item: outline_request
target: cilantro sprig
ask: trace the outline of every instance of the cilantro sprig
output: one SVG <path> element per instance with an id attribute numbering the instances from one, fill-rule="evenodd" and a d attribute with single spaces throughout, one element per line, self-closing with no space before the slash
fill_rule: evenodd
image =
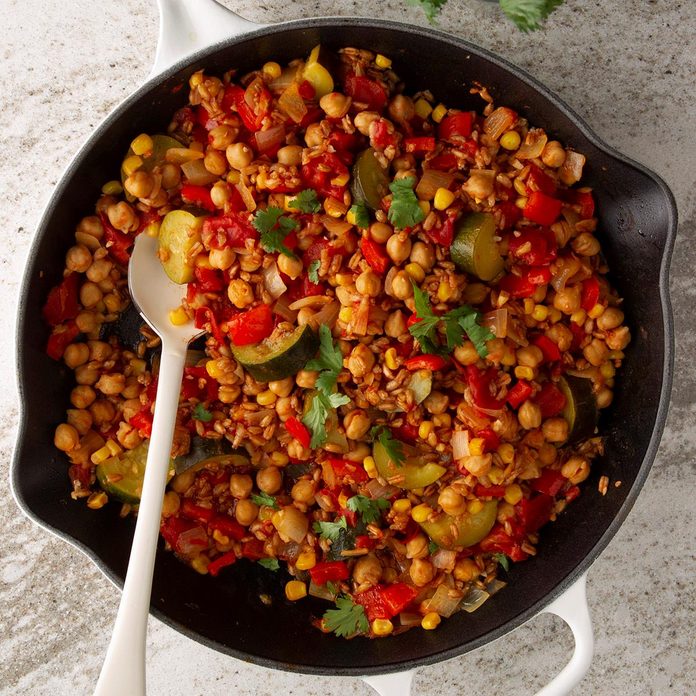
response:
<path id="1" fill-rule="evenodd" d="M 203 422 L 210 422 L 213 418 L 213 414 L 209 411 L 199 402 L 194 408 L 191 414 L 193 419 Z"/>
<path id="2" fill-rule="evenodd" d="M 259 565 L 260 565 L 268 570 L 275 572 L 279 570 L 280 566 L 279 561 L 274 558 L 264 558 L 257 561 Z"/>
<path id="3" fill-rule="evenodd" d="M 318 213 L 321 209 L 321 205 L 318 199 L 316 191 L 312 189 L 306 189 L 302 191 L 294 198 L 289 201 L 288 207 L 304 213 Z"/>
<path id="4" fill-rule="evenodd" d="M 268 493 L 263 492 L 258 494 L 251 494 L 251 501 L 259 506 L 265 506 L 270 507 L 277 510 L 279 507 L 277 501 L 275 497 L 268 494 Z"/>
<path id="5" fill-rule="evenodd" d="M 365 633 L 369 630 L 369 623 L 363 606 L 355 603 L 347 596 L 336 598 L 336 608 L 327 610 L 323 616 L 324 625 L 329 630 L 333 632 L 340 637 L 348 637 L 358 632 Z"/>
<path id="6" fill-rule="evenodd" d="M 416 182 L 415 177 L 407 177 L 393 181 L 388 187 L 393 194 L 390 207 L 388 213 L 388 218 L 395 228 L 400 229 L 408 227 L 412 227 L 421 222 L 425 219 L 425 215 L 419 204 L 418 200 L 413 190 Z"/>
<path id="7" fill-rule="evenodd" d="M 372 427 L 370 433 L 373 441 L 378 441 L 382 446 L 386 452 L 390 460 L 398 467 L 402 465 L 406 458 L 403 448 L 403 443 L 393 438 L 391 431 L 388 427 L 381 425 Z"/>
<path id="8" fill-rule="evenodd" d="M 320 260 L 316 259 L 309 264 L 308 269 L 308 276 L 311 282 L 317 284 L 321 281 L 320 280 L 318 273 L 321 264 Z"/>
<path id="9" fill-rule="evenodd" d="M 370 225 L 370 216 L 367 207 L 364 203 L 356 203 L 351 206 L 349 211 L 354 217 L 356 226 L 361 229 L 367 229 Z"/>
<path id="10" fill-rule="evenodd" d="M 261 245 L 266 252 L 278 252 L 293 258 L 296 256 L 293 253 L 284 243 L 287 236 L 299 226 L 296 220 L 290 217 L 284 215 L 282 209 L 274 206 L 270 206 L 264 210 L 260 210 L 256 213 L 252 222 L 255 229 L 260 233 L 261 241 Z"/>
<path id="11" fill-rule="evenodd" d="M 321 538 L 334 542 L 338 541 L 341 531 L 348 531 L 347 521 L 345 516 L 341 516 L 338 522 L 334 522 L 316 521 L 313 525 L 313 531 L 321 536 Z"/>
<path id="12" fill-rule="evenodd" d="M 500 564 L 501 567 L 507 572 L 509 572 L 510 566 L 510 560 L 506 554 L 502 553 L 496 553 L 493 555 L 493 559 Z"/>
<path id="13" fill-rule="evenodd" d="M 389 508 L 389 501 L 384 498 L 378 498 L 374 499 L 358 494 L 348 499 L 347 504 L 348 510 L 359 514 L 364 524 L 372 524 L 381 518 L 381 511 Z"/>
<path id="14" fill-rule="evenodd" d="M 427 294 L 414 283 L 413 285 L 416 314 L 419 320 L 409 327 L 410 334 L 419 341 L 422 351 L 426 353 L 445 354 L 464 342 L 465 336 L 471 340 L 480 356 L 485 358 L 488 353 L 486 341 L 495 337 L 488 328 L 479 324 L 481 316 L 472 306 L 463 305 L 440 316 L 435 314 L 431 308 Z M 446 347 L 442 346 L 438 332 L 438 326 L 442 323 L 445 329 Z"/>

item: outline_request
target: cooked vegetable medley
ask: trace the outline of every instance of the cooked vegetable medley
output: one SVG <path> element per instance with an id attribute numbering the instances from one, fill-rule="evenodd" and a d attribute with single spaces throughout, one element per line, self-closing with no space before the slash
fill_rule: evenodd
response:
<path id="1" fill-rule="evenodd" d="M 386 636 L 417 625 L 429 631 L 460 608 L 471 612 L 505 584 L 497 576 L 533 555 L 543 527 L 577 496 L 603 443 L 596 430 L 598 411 L 611 404 L 614 379 L 631 336 L 600 253 L 593 193 L 581 183 L 585 157 L 563 145 L 476 86 L 481 112 L 450 109 L 427 92 L 408 95 L 387 57 L 351 47 L 333 53 L 318 45 L 307 58 L 283 67 L 271 61 L 252 73 L 191 74 L 188 104 L 174 114 L 167 133 L 137 135 L 122 162 L 121 179 L 107 182 L 93 214 L 78 224 L 62 282 L 50 292 L 43 314 L 52 329 L 46 352 L 75 371 L 70 410 L 55 432 L 55 446 L 69 456 L 73 495 L 97 510 L 113 499 L 126 514 L 138 504 L 156 393 L 158 340 L 144 325 L 135 344 L 120 343 L 117 321 L 130 308 L 126 280 L 129 251 L 137 234 L 157 235 L 163 269 L 182 289 L 181 305 L 170 310 L 173 324 L 193 323 L 207 332 L 186 366 L 172 451 L 172 477 L 163 502 L 161 533 L 167 547 L 198 573 L 224 577 L 226 567 L 244 558 L 274 573 L 285 567 L 292 578 L 284 587 L 288 602 L 313 594 L 334 605 L 314 620 L 321 630 L 343 636 Z"/>

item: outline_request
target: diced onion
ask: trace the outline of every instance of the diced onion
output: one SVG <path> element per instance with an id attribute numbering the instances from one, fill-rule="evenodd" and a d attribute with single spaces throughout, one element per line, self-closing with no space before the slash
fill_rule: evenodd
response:
<path id="1" fill-rule="evenodd" d="M 325 215 L 320 218 L 323 227 L 333 234 L 338 235 L 342 235 L 349 231 L 354 226 L 344 220 L 334 218 L 328 215 Z"/>
<path id="2" fill-rule="evenodd" d="M 491 596 L 495 594 L 505 587 L 507 584 L 506 582 L 496 578 L 486 585 L 486 590 Z"/>
<path id="3" fill-rule="evenodd" d="M 289 506 L 284 508 L 273 516 L 274 525 L 281 537 L 299 543 L 303 541 L 309 529 L 309 521 L 307 517 L 294 506 Z"/>
<path id="4" fill-rule="evenodd" d="M 285 138 L 285 128 L 283 124 L 280 124 L 264 130 L 258 131 L 255 134 L 256 143 L 259 151 L 263 153 L 271 150 L 276 146 L 283 142 Z"/>
<path id="5" fill-rule="evenodd" d="M 290 322 L 295 322 L 297 316 L 297 312 L 290 310 L 288 304 L 288 299 L 284 296 L 280 296 L 278 300 L 273 307 L 273 311 L 277 314 L 285 319 Z"/>
<path id="6" fill-rule="evenodd" d="M 298 66 L 288 66 L 282 70 L 281 75 L 271 81 L 269 85 L 272 91 L 278 93 L 287 89 L 295 80 L 298 70 Z"/>
<path id="7" fill-rule="evenodd" d="M 394 486 L 387 484 L 382 484 L 378 479 L 371 479 L 365 486 L 373 499 L 382 498 L 389 499 L 401 490 Z"/>
<path id="8" fill-rule="evenodd" d="M 323 585 L 318 585 L 311 581 L 309 585 L 308 592 L 309 595 L 315 597 L 329 601 L 333 602 L 335 599 L 335 594 L 328 589 L 328 583 Z"/>
<path id="9" fill-rule="evenodd" d="M 338 302 L 330 302 L 323 307 L 309 319 L 308 323 L 314 328 L 318 330 L 321 325 L 325 325 L 332 329 L 336 322 L 340 310 L 340 306 Z"/>
<path id="10" fill-rule="evenodd" d="M 454 460 L 459 460 L 470 455 L 469 444 L 469 434 L 468 430 L 455 430 L 452 435 L 451 442 Z"/>
<path id="11" fill-rule="evenodd" d="M 206 169 L 203 159 L 195 159 L 197 160 L 188 161 L 181 165 L 181 168 L 186 178 L 190 184 L 203 186 L 218 181 L 219 176 L 213 174 Z"/>
<path id="12" fill-rule="evenodd" d="M 283 281 L 275 261 L 263 270 L 264 286 L 274 300 L 287 291 L 287 287 Z"/>
<path id="13" fill-rule="evenodd" d="M 419 199 L 424 200 L 432 200 L 438 188 L 443 188 L 448 189 L 454 178 L 454 174 L 444 172 L 434 169 L 425 169 L 423 175 L 415 188 L 415 192 Z"/>
<path id="14" fill-rule="evenodd" d="M 434 595 L 423 603 L 423 609 L 426 613 L 435 612 L 441 616 L 447 618 L 451 616 L 458 608 L 462 600 L 462 596 L 461 592 L 451 589 L 444 584 L 438 586 Z"/>
<path id="15" fill-rule="evenodd" d="M 235 185 L 235 187 L 241 196 L 246 208 L 249 212 L 253 212 L 256 208 L 256 203 L 254 198 L 251 192 L 247 186 L 241 181 Z"/>
<path id="16" fill-rule="evenodd" d="M 329 489 L 335 488 L 337 484 L 337 480 L 336 475 L 332 466 L 328 460 L 321 463 L 322 469 L 322 476 L 324 481 Z"/>
<path id="17" fill-rule="evenodd" d="M 278 105 L 291 119 L 297 123 L 301 122 L 307 113 L 307 107 L 302 97 L 299 92 L 298 86 L 296 82 L 292 82 L 282 93 L 278 100 Z"/>
<path id="18" fill-rule="evenodd" d="M 541 154 L 547 142 L 548 138 L 545 132 L 541 129 L 530 129 L 527 134 L 524 142 L 518 150 L 516 156 L 519 160 L 526 159 L 535 159 L 541 156 Z"/>
<path id="19" fill-rule="evenodd" d="M 484 122 L 484 132 L 494 140 L 498 140 L 500 136 L 512 127 L 516 120 L 516 113 L 507 107 L 498 107 L 490 114 L 486 118 Z"/>
<path id="20" fill-rule="evenodd" d="M 461 608 L 469 613 L 473 612 L 481 606 L 490 596 L 489 592 L 477 587 L 472 587 L 464 598 L 461 603 Z"/>
<path id="21" fill-rule="evenodd" d="M 299 310 L 305 307 L 311 307 L 324 305 L 329 303 L 333 300 L 331 297 L 324 295 L 311 295 L 295 301 L 289 305 L 289 309 L 294 311 Z"/>
<path id="22" fill-rule="evenodd" d="M 413 373 L 408 385 L 414 396 L 414 401 L 418 404 L 422 403 L 430 394 L 432 389 L 432 370 L 422 369 Z"/>
<path id="23" fill-rule="evenodd" d="M 456 562 L 456 552 L 446 549 L 441 548 L 432 555 L 432 562 L 434 566 L 439 569 L 445 569 L 450 572 L 454 567 Z"/>
<path id="24" fill-rule="evenodd" d="M 198 552 L 208 545 L 208 537 L 205 529 L 201 526 L 197 526 L 192 529 L 182 532 L 178 537 L 176 541 L 176 551 L 184 555 L 187 555 Z"/>
<path id="25" fill-rule="evenodd" d="M 508 325 L 508 318 L 509 314 L 507 308 L 501 308 L 488 313 L 483 316 L 482 324 L 490 329 L 498 339 L 507 337 Z"/>
<path id="26" fill-rule="evenodd" d="M 367 332 L 370 310 L 370 298 L 367 296 L 363 296 L 359 304 L 353 311 L 351 322 L 351 328 L 353 333 L 357 335 L 364 336 Z"/>
<path id="27" fill-rule="evenodd" d="M 403 612 L 399 614 L 399 621 L 400 625 L 405 627 L 409 627 L 421 624 L 423 618 L 420 614 L 411 612 Z"/>
<path id="28" fill-rule="evenodd" d="M 576 269 L 569 264 L 568 265 L 564 265 L 560 273 L 552 277 L 551 284 L 557 292 L 565 288 L 566 283 L 572 274 L 573 275 L 575 273 Z"/>
<path id="29" fill-rule="evenodd" d="M 567 151 L 566 159 L 560 169 L 559 174 L 561 181 L 567 185 L 571 185 L 577 182 L 581 179 L 586 157 L 580 153 L 572 151 Z"/>

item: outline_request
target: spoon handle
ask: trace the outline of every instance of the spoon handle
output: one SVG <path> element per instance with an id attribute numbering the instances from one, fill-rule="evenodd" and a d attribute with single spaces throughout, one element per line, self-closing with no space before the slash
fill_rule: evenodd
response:
<path id="1" fill-rule="evenodd" d="M 146 692 L 145 665 L 146 632 L 150 601 L 153 570 L 159 533 L 162 503 L 169 468 L 170 456 L 187 345 L 173 342 L 169 345 L 163 341 L 153 426 L 149 446 L 142 493 L 126 578 L 111 640 L 96 688 L 94 696 L 144 696 Z"/>

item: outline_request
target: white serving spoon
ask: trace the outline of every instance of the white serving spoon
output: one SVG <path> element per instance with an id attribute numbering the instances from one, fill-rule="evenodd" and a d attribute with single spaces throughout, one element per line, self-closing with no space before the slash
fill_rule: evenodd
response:
<path id="1" fill-rule="evenodd" d="M 190 324 L 175 327 L 169 320 L 169 311 L 179 306 L 183 292 L 182 286 L 174 283 L 168 278 L 157 256 L 157 239 L 141 233 L 136 240 L 129 266 L 128 279 L 131 298 L 145 320 L 161 339 L 162 347 L 152 433 L 150 440 L 140 505 L 124 587 L 112 636 L 95 692 L 95 696 L 144 696 L 146 692 L 145 664 L 147 623 L 149 611 L 153 570 L 159 533 L 162 502 L 166 483 L 180 390 L 187 348 L 192 340 L 204 332 Z"/>

